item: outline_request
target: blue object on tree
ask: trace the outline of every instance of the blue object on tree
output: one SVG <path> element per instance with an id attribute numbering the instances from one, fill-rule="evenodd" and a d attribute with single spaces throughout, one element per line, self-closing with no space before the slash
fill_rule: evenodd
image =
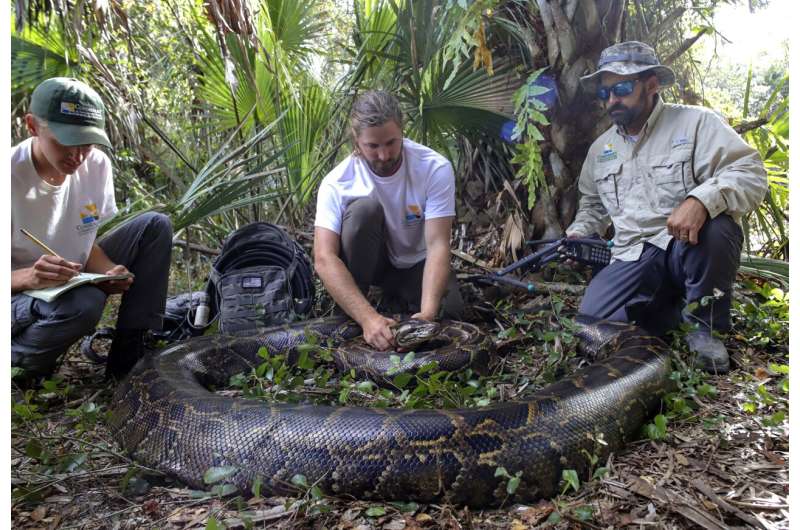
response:
<path id="1" fill-rule="evenodd" d="M 500 131 L 500 135 L 503 140 L 508 143 L 516 143 L 512 138 L 514 130 L 516 124 L 514 120 L 507 120 L 502 126 Z"/>
<path id="2" fill-rule="evenodd" d="M 543 73 L 535 79 L 531 85 L 548 89 L 550 89 L 543 93 L 533 97 L 546 106 L 548 110 L 552 109 L 555 105 L 557 100 L 557 88 L 555 80 L 553 76 L 545 73 Z"/>

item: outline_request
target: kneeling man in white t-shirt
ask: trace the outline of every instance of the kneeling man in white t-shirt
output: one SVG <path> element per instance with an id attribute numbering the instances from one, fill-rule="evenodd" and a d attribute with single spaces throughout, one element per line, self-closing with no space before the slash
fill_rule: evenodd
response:
<path id="1" fill-rule="evenodd" d="M 414 313 L 413 318 L 435 320 L 441 313 L 447 318 L 458 318 L 464 307 L 455 277 L 450 268 L 450 235 L 455 212 L 455 180 L 452 165 L 446 158 L 427 147 L 404 138 L 402 133 L 403 119 L 397 99 L 386 91 L 370 91 L 360 96 L 353 105 L 350 120 L 354 151 L 323 179 L 318 192 L 315 225 L 314 258 L 316 271 L 337 305 L 362 327 L 366 342 L 381 350 L 389 349 L 394 344 L 391 326 L 395 321 L 380 314 L 365 298 L 370 285 L 380 286 L 394 307 Z"/>

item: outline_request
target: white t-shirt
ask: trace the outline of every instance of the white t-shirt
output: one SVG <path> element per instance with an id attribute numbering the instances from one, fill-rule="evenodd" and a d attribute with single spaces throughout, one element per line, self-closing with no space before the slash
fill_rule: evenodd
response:
<path id="1" fill-rule="evenodd" d="M 348 205 L 357 198 L 372 196 L 383 206 L 388 237 L 387 250 L 390 262 L 397 268 L 409 268 L 425 258 L 426 252 L 424 233 L 424 223 L 426 219 L 455 216 L 455 179 L 452 166 L 446 158 L 425 146 L 404 138 L 401 166 L 393 176 L 385 177 L 375 175 L 361 157 L 350 155 L 339 164 L 323 179 L 318 192 L 315 225 L 340 234 L 343 216 Z"/>
<path id="2" fill-rule="evenodd" d="M 113 216 L 117 211 L 114 195 L 111 162 L 104 152 L 96 148 L 92 150 L 74 174 L 68 175 L 61 186 L 54 186 L 44 181 L 38 174 L 33 164 L 31 152 L 33 138 L 29 138 L 11 149 L 11 270 L 29 267 L 45 252 L 20 232 L 20 228 L 26 229 L 68 261 L 85 264 L 94 241 L 99 223 Z"/>

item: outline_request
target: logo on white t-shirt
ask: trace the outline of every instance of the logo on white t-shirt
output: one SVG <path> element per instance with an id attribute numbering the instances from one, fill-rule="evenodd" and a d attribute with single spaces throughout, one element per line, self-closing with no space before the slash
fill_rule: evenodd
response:
<path id="1" fill-rule="evenodd" d="M 410 224 L 418 222 L 422 219 L 422 212 L 419 206 L 415 204 L 406 206 L 406 211 L 405 218 L 406 224 Z"/>
<path id="2" fill-rule="evenodd" d="M 81 208 L 79 214 L 81 222 L 76 228 L 79 233 L 85 233 L 91 231 L 96 227 L 100 220 L 97 206 L 93 203 L 88 203 Z"/>

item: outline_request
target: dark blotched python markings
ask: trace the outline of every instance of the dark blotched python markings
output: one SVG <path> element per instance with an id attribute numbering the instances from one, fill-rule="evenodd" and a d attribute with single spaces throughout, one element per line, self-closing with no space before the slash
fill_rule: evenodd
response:
<path id="1" fill-rule="evenodd" d="M 250 337 L 206 336 L 179 343 L 141 360 L 116 392 L 110 427 L 116 440 L 140 463 L 164 472 L 194 487 L 203 488 L 203 474 L 213 466 L 234 466 L 238 471 L 229 479 L 245 494 L 259 476 L 263 490 L 276 494 L 292 493 L 291 478 L 300 473 L 327 493 L 367 499 L 441 501 L 478 506 L 494 505 L 507 499 L 505 478 L 494 475 L 500 465 L 512 475 L 522 471 L 520 485 L 508 501 L 525 501 L 557 495 L 563 469 L 575 469 L 583 476 L 589 475 L 589 464 L 585 451 L 604 460 L 611 451 L 618 451 L 630 440 L 635 439 L 646 419 L 657 411 L 663 394 L 671 389 L 669 352 L 663 342 L 632 326 L 607 323 L 584 323 L 578 335 L 586 350 L 612 349 L 611 355 L 535 393 L 525 401 L 498 403 L 486 408 L 457 410 L 405 410 L 282 404 L 214 395 L 205 388 L 210 385 L 224 386 L 235 373 L 248 372 L 262 361 L 256 354 L 260 346 L 294 357 L 311 332 L 336 344 L 359 335 L 359 328 L 340 319 L 310 321 L 271 329 Z M 447 355 L 464 355 L 484 363 L 486 338 L 466 323 L 452 332 L 457 335 Z M 351 358 L 336 359 L 345 369 L 356 361 Z"/>
<path id="2" fill-rule="evenodd" d="M 404 355 L 393 351 L 379 352 L 367 344 L 360 335 L 347 341 L 334 350 L 334 359 L 338 369 L 342 372 L 352 369 L 359 378 L 367 378 L 382 386 L 391 387 L 393 378 L 402 373 L 413 374 L 430 362 L 437 361 L 439 370 L 451 372 L 460 370 L 468 366 L 480 372 L 488 366 L 493 348 L 492 340 L 473 325 L 462 322 L 450 322 L 440 323 L 417 320 L 406 320 L 396 328 L 395 343 L 405 351 L 416 350 L 415 355 L 407 361 Z M 391 361 L 391 356 L 403 358 L 398 364 Z M 416 345 L 424 345 L 424 350 L 416 349 Z"/>

